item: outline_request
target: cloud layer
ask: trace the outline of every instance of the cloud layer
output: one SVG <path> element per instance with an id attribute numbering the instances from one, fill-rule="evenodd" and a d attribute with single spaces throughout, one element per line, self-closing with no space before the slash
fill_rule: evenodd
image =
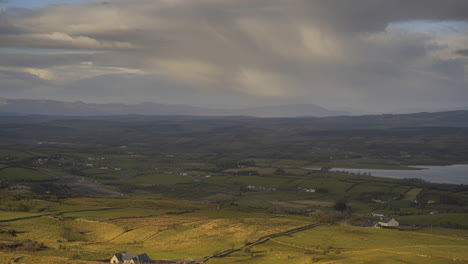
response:
<path id="1" fill-rule="evenodd" d="M 464 0 L 420 0 L 416 1 L 360 0 L 349 1 L 333 0 L 238 0 L 234 1 L 214 0 L 114 0 L 105 2 L 91 1 L 79 4 L 63 4 L 51 5 L 38 9 L 7 8 L 0 12 L 0 92 L 4 97 L 21 98 L 44 98 L 98 102 L 121 101 L 125 102 L 152 101 L 171 103 L 184 103 L 217 107 L 238 107 L 270 104 L 313 103 L 325 106 L 362 108 L 372 111 L 396 111 L 409 108 L 443 109 L 468 107 L 468 2 Z"/>

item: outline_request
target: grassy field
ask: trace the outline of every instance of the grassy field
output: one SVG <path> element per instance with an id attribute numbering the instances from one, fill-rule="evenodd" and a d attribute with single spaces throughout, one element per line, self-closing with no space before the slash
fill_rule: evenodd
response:
<path id="1" fill-rule="evenodd" d="M 51 179 L 51 176 L 39 171 L 30 169 L 10 167 L 11 168 L 5 168 L 0 170 L 0 180 L 7 181 L 42 181 Z"/>
<path id="2" fill-rule="evenodd" d="M 98 211 L 86 211 L 80 212 L 64 213 L 65 216 L 76 218 L 82 218 L 92 220 L 104 220 L 118 218 L 132 217 L 136 217 L 151 216 L 164 214 L 172 211 L 168 209 L 164 210 L 138 209 L 134 209 L 130 208 L 128 209 L 117 209 Z"/>
<path id="3" fill-rule="evenodd" d="M 80 197 L 78 198 L 70 198 L 63 201 L 64 204 L 78 206 L 89 206 L 104 207 L 127 208 L 154 209 L 186 210 L 214 207 L 215 206 L 205 203 L 185 200 L 165 199 L 156 199 L 149 197 L 121 197 L 117 198 L 107 197 L 99 197 L 95 198 L 91 197 Z"/>
<path id="4" fill-rule="evenodd" d="M 261 236 L 299 226 L 307 222 L 283 218 L 255 218 L 253 214 L 231 211 L 213 211 L 214 215 L 208 211 L 191 215 L 163 214 L 156 216 L 140 216 L 146 213 L 135 208 L 136 216 L 111 220 L 106 220 L 114 217 L 116 212 L 122 213 L 122 211 L 116 210 L 80 213 L 79 215 L 69 214 L 14 221 L 2 224 L 1 228 L 17 230 L 18 234 L 8 240 L 23 240 L 28 239 L 44 243 L 49 249 L 48 254 L 60 256 L 63 252 L 58 248 L 64 244 L 70 248 L 80 245 L 82 252 L 94 252 L 103 257 L 122 250 L 139 252 L 144 251 L 154 256 L 165 258 L 183 258 L 198 257 L 211 254 L 217 250 L 222 250 L 233 245 L 240 246 L 247 240 L 252 241 Z"/>
<path id="5" fill-rule="evenodd" d="M 143 175 L 132 178 L 128 180 L 129 183 L 136 184 L 154 184 L 167 185 L 171 185 L 179 183 L 190 182 L 193 180 L 190 176 L 178 175 L 156 174 L 149 174 L 147 175 Z"/>
<path id="6" fill-rule="evenodd" d="M 4 223 L 0 223 L 0 230 L 17 230 L 16 236 L 1 235 L 2 241 L 24 241 L 28 239 L 42 243 L 48 248 L 44 251 L 32 252 L 0 252 L 0 259 L 12 261 L 13 256 L 21 256 L 21 263 L 41 264 L 46 263 L 92 263 L 97 260 L 108 259 L 113 253 L 122 251 L 133 252 L 145 252 L 153 258 L 160 259 L 198 258 L 234 247 L 242 247 L 245 243 L 254 241 L 260 237 L 311 223 L 312 218 L 304 216 L 281 216 L 255 209 L 245 209 L 229 206 L 218 210 L 205 203 L 184 202 L 179 200 L 166 200 L 139 198 L 90 198 L 73 198 L 62 201 L 62 205 L 55 207 L 56 211 L 65 211 L 69 209 L 85 209 L 84 204 L 105 207 L 112 207 L 119 205 L 127 208 L 98 211 L 88 211 L 55 215 Z M 347 226 L 320 226 L 288 236 L 278 237 L 258 246 L 253 247 L 250 252 L 239 252 L 221 259 L 212 259 L 207 263 L 250 263 L 254 264 L 307 263 L 443 263 L 459 263 L 468 260 L 468 232 L 442 228 L 397 230 L 393 229 L 375 229 Z M 288 202 L 279 202 L 281 206 L 313 206 L 330 207 L 333 203 L 329 201 L 309 200 L 296 200 Z M 3 213 L 1 217 L 6 218 L 32 215 L 25 213 Z M 465 220 L 463 215 L 453 215 L 453 217 Z M 194 209 L 194 211 L 182 211 L 182 209 Z"/>
<path id="7" fill-rule="evenodd" d="M 369 158 L 364 159 L 354 159 L 336 160 L 332 162 L 321 164 L 323 166 L 328 166 L 334 168 L 348 168 L 369 169 L 377 169 L 400 170 L 418 170 L 415 168 L 403 166 L 402 167 L 401 162 L 395 160 L 383 159 Z"/>
<path id="8" fill-rule="evenodd" d="M 273 240 L 278 244 L 288 246 L 299 249 L 303 252 L 307 250 L 316 251 L 322 259 L 339 263 L 371 263 L 374 261 L 381 263 L 399 263 L 399 261 L 407 261 L 404 263 L 419 263 L 423 262 L 436 263 L 448 263 L 460 261 L 468 261 L 468 255 L 466 251 L 468 248 L 468 240 L 462 239 L 455 239 L 449 236 L 440 236 L 424 234 L 413 232 L 404 232 L 395 230 L 375 229 L 371 229 L 358 227 L 338 226 L 323 226 L 285 237 L 281 237 Z M 322 254 L 329 249 L 327 256 Z"/>
<path id="9" fill-rule="evenodd" d="M 421 193 L 422 189 L 423 188 L 414 188 L 410 190 L 406 193 L 405 194 L 404 199 L 408 201 L 412 201 L 416 200 L 417 196 Z"/>
<path id="10" fill-rule="evenodd" d="M 454 214 L 445 214 L 423 215 L 416 215 L 404 216 L 400 217 L 401 223 L 407 225 L 414 225 L 431 226 L 429 225 L 438 226 L 455 227 L 468 228 L 468 214 L 464 213 L 457 214 L 453 213 Z"/>
<path id="11" fill-rule="evenodd" d="M 467 263 L 468 221 L 466 207 L 468 203 L 468 188 L 464 185 L 440 185 L 414 180 L 402 180 L 321 170 L 325 167 L 384 169 L 405 169 L 414 164 L 452 164 L 466 162 L 466 137 L 463 131 L 425 127 L 398 136 L 399 131 L 383 129 L 390 121 L 378 122 L 373 130 L 348 129 L 354 122 L 340 128 L 344 120 L 340 120 L 334 125 L 314 119 L 273 119 L 215 118 L 203 121 L 182 117 L 123 117 L 85 120 L 78 117 L 46 121 L 53 132 L 56 125 L 69 128 L 67 133 L 51 137 L 48 133 L 43 133 L 43 144 L 37 144 L 37 132 L 20 124 L 11 131 L 20 131 L 24 135 L 11 144 L 5 137 L 0 152 L 0 220 L 41 215 L 35 218 L 0 223 L 0 263 L 71 263 L 76 264 L 107 260 L 116 252 L 148 253 L 154 259 L 198 258 L 234 247 L 240 247 L 263 236 L 319 221 L 339 223 L 347 220 L 355 225 L 372 218 L 370 212 L 381 212 L 396 218 L 403 225 L 397 229 L 376 230 L 349 226 L 322 226 L 276 239 L 221 259 L 212 259 L 207 263 L 246 263 L 257 264 L 312 263 Z M 39 251 L 12 248 L 12 243 L 29 243 L 28 239 L 46 246 Z"/>
<path id="12" fill-rule="evenodd" d="M 39 153 L 36 153 L 28 151 L 24 151 L 16 149 L 1 149 L 0 152 L 0 158 L 4 159 L 13 158 L 27 158 L 32 157 L 38 154 Z"/>
<path id="13" fill-rule="evenodd" d="M 17 218 L 27 217 L 37 215 L 41 213 L 25 212 L 12 212 L 0 211 L 0 220 L 5 220 Z"/>
<path id="14" fill-rule="evenodd" d="M 443 228 L 435 227 L 426 227 L 428 228 L 424 228 L 410 229 L 410 231 L 423 233 L 431 235 L 443 236 L 447 237 L 456 238 L 468 239 L 468 230 L 458 229 Z"/>

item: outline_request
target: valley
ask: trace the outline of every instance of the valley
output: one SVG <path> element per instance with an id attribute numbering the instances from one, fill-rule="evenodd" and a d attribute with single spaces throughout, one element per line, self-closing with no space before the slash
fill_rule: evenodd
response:
<path id="1" fill-rule="evenodd" d="M 382 263 L 458 263 L 468 261 L 468 186 L 461 184 L 443 184 L 408 178 L 401 179 L 378 177 L 373 174 L 336 171 L 332 168 L 399 169 L 401 173 L 413 172 L 409 166 L 421 164 L 436 165 L 461 163 L 468 156 L 464 147 L 468 137 L 463 119 L 454 118 L 451 125 L 446 117 L 442 124 L 437 117 L 448 113 L 436 113 L 421 123 L 409 121 L 413 116 L 391 117 L 395 121 L 382 123 L 376 117 L 368 116 L 365 125 L 362 117 L 309 119 L 260 119 L 244 117 L 178 117 L 174 118 L 133 116 L 89 117 L 25 116 L 17 118 L 0 117 L 1 148 L 0 153 L 0 259 L 4 263 L 104 263 L 117 252 L 145 253 L 154 260 L 198 263 L 374 263 L 378 260 Z M 388 216 L 397 220 L 400 226 L 379 228 L 361 227 L 365 222 L 382 221 L 374 214 Z M 364 131 L 352 128 L 357 121 L 370 129 Z M 412 122 L 412 129 L 405 128 L 405 122 Z M 406 131 L 403 139 L 396 131 Z"/>

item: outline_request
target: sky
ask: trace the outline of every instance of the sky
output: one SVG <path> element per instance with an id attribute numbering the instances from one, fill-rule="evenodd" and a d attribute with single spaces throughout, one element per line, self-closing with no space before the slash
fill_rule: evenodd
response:
<path id="1" fill-rule="evenodd" d="M 45 99 L 99 103 L 122 102 L 127 103 L 154 102 L 172 104 L 185 104 L 216 108 L 239 108 L 269 105 L 302 104 L 314 104 L 333 109 L 347 109 L 379 113 L 468 109 L 468 0 L 355 0 L 351 1 L 331 0 L 73 0 L 0 0 L 0 97 L 16 99 Z"/>

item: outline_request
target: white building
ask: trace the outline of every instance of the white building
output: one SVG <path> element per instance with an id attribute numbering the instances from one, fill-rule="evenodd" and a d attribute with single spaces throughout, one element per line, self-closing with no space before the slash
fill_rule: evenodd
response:
<path id="1" fill-rule="evenodd" d="M 378 222 L 381 226 L 388 227 L 395 227 L 399 226 L 399 222 L 395 219 L 391 217 L 382 217 Z"/>

